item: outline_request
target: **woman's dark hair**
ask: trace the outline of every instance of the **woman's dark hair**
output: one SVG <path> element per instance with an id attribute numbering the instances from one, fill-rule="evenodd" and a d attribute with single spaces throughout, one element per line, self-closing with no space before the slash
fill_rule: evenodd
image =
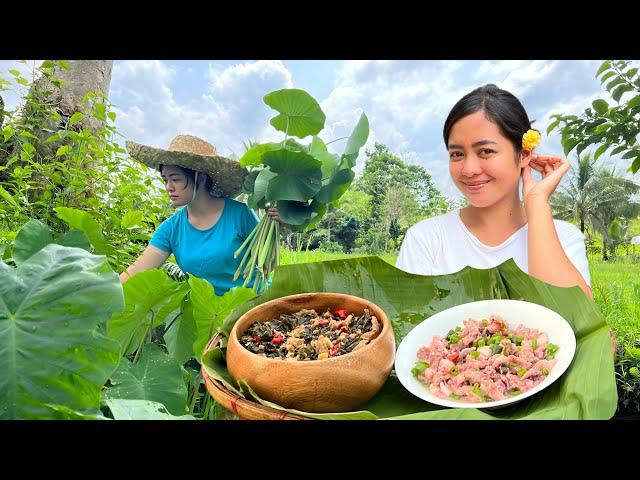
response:
<path id="1" fill-rule="evenodd" d="M 448 146 L 448 139 L 454 124 L 462 118 L 479 111 L 483 111 L 489 120 L 498 126 L 502 134 L 510 140 L 514 147 L 517 155 L 522 150 L 522 136 L 530 129 L 533 122 L 529 120 L 528 116 L 522 104 L 514 95 L 507 91 L 499 88 L 493 84 L 487 84 L 472 91 L 460 99 L 452 108 L 445 122 L 443 132 L 445 146 Z"/>
<path id="2" fill-rule="evenodd" d="M 177 168 L 183 172 L 187 178 L 187 186 L 190 180 L 195 183 L 195 171 L 178 165 L 173 165 Z M 209 192 L 213 189 L 213 183 L 211 177 L 207 174 L 200 172 L 200 175 L 205 175 L 206 177 L 205 186 L 205 190 Z M 162 170 L 165 165 L 161 163 L 158 168 L 161 174 Z"/>

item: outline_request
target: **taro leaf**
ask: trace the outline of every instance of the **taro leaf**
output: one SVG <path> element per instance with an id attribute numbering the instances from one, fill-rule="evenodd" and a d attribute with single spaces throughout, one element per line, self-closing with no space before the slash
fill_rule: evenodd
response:
<path id="1" fill-rule="evenodd" d="M 48 419 L 59 420 L 112 420 L 104 416 L 99 410 L 95 410 L 88 412 L 78 412 L 64 405 L 46 404 L 45 406 L 50 409 L 50 413 L 44 417 Z"/>
<path id="2" fill-rule="evenodd" d="M 63 235 L 56 240 L 53 239 L 51 231 L 47 225 L 37 220 L 30 219 L 19 231 L 15 239 L 13 249 L 13 260 L 19 265 L 47 245 L 51 243 L 56 243 L 64 246 L 82 248 L 85 250 L 90 251 L 91 246 L 87 238 L 81 230 L 72 230 Z"/>
<path id="3" fill-rule="evenodd" d="M 265 197 L 270 180 L 278 175 L 270 171 L 270 168 L 264 168 L 258 174 L 254 184 L 253 195 L 250 196 L 247 203 L 251 208 L 256 209 L 264 207 Z"/>
<path id="4" fill-rule="evenodd" d="M 360 148 L 365 145 L 367 139 L 369 134 L 369 124 L 366 115 L 362 113 L 358 123 L 354 129 L 348 141 L 340 162 L 340 169 L 349 169 L 354 167 L 356 163 Z"/>
<path id="5" fill-rule="evenodd" d="M 362 113 L 358 122 L 351 134 L 349 138 L 343 155 L 348 156 L 355 154 L 357 156 L 361 147 L 364 146 L 369 135 L 369 124 L 368 119 L 364 113 Z"/>
<path id="6" fill-rule="evenodd" d="M 151 326 L 156 327 L 166 320 L 167 316 L 178 308 L 184 296 L 188 290 L 188 285 L 184 282 L 177 282 L 170 279 L 162 270 L 152 269 L 137 274 L 126 281 L 123 286 L 125 301 L 125 310 L 113 316 L 107 324 L 107 335 L 120 343 L 122 355 L 129 355 L 137 350 Z"/>
<path id="7" fill-rule="evenodd" d="M 309 200 L 320 190 L 322 177 L 321 162 L 310 155 L 303 152 L 296 152 L 285 150 L 278 150 L 264 154 L 264 164 L 269 167 L 271 171 L 278 175 L 269 181 L 265 197 L 267 201 L 292 200 L 303 202 Z"/>
<path id="8" fill-rule="evenodd" d="M 329 182 L 338 166 L 340 162 L 340 156 L 338 155 L 329 153 L 325 144 L 319 137 L 315 136 L 312 141 L 311 146 L 310 154 L 315 158 L 321 162 L 322 179 L 323 185 Z"/>
<path id="9" fill-rule="evenodd" d="M 181 313 L 175 320 L 171 326 L 164 333 L 164 338 L 168 352 L 178 363 L 183 364 L 188 360 L 193 357 L 193 345 L 197 338 L 197 332 L 193 314 L 192 305 L 187 296 L 182 300 Z"/>
<path id="10" fill-rule="evenodd" d="M 175 359 L 166 354 L 160 346 L 152 344 L 147 344 L 143 348 L 136 364 L 134 364 L 124 357 L 118 368 L 110 377 L 111 382 L 114 386 L 106 390 L 103 394 L 105 398 L 114 398 L 136 400 L 148 400 L 158 402 L 164 405 L 170 413 L 177 415 L 186 414 L 188 410 L 187 403 L 188 391 L 183 378 L 184 369 Z"/>
<path id="11" fill-rule="evenodd" d="M 64 234 L 54 241 L 54 242 L 64 246 L 80 248 L 90 252 L 91 246 L 89 240 L 85 234 L 80 230 L 76 230 L 74 229 Z"/>
<path id="12" fill-rule="evenodd" d="M 305 227 L 305 231 L 309 231 L 313 229 L 322 219 L 327 211 L 327 204 L 317 202 L 315 199 L 311 204 L 312 213 L 311 217 L 308 221 L 304 226 Z"/>
<path id="13" fill-rule="evenodd" d="M 111 399 L 107 399 L 105 402 L 112 414 L 115 420 L 197 420 L 191 415 L 187 415 L 175 416 L 170 414 L 167 410 L 165 406 L 160 403 L 146 400 Z"/>
<path id="14" fill-rule="evenodd" d="M 244 179 L 242 188 L 244 193 L 248 194 L 252 194 L 254 191 L 255 182 L 258 175 L 262 170 L 261 168 L 257 168 L 247 173 Z"/>
<path id="15" fill-rule="evenodd" d="M 92 255 L 84 250 L 49 244 L 14 269 L 0 261 L 0 361 L 3 370 L 0 376 L 0 418 L 40 418 L 51 414 L 51 408 L 45 404 L 64 405 L 73 410 L 99 409 L 102 386 L 117 366 L 120 359 L 118 344 L 100 334 L 96 328 L 111 315 L 124 307 L 122 291 L 117 275 L 110 269 L 103 256 Z"/>
<path id="16" fill-rule="evenodd" d="M 254 306 L 282 296 L 306 292 L 332 292 L 345 293 L 365 298 L 375 303 L 384 310 L 392 323 L 397 346 L 414 326 L 436 313 L 453 306 L 473 301 L 497 298 L 523 300 L 546 306 L 563 316 L 573 328 L 577 342 L 576 354 L 570 367 L 554 384 L 535 395 L 506 408 L 480 411 L 476 409 L 449 409 L 417 399 L 407 392 L 392 374 L 378 394 L 361 409 L 382 418 L 450 419 L 610 419 L 616 411 L 617 395 L 611 343 L 608 327 L 594 302 L 577 287 L 561 288 L 544 283 L 522 272 L 512 259 L 490 269 L 476 269 L 469 267 L 449 275 L 426 276 L 409 274 L 393 267 L 377 257 L 363 257 L 351 259 L 288 265 L 276 268 L 271 286 L 261 297 L 239 308 L 231 314 L 221 329 L 227 334 L 240 316 Z"/>
<path id="17" fill-rule="evenodd" d="M 267 143 L 255 145 L 245 152 L 239 161 L 241 167 L 247 167 L 251 166 L 254 167 L 261 165 L 263 162 L 263 155 L 267 152 L 275 150 L 282 149 L 284 146 L 282 142 L 276 143 Z M 286 149 L 297 151 L 307 151 L 308 148 L 292 139 L 286 139 Z"/>
<path id="18" fill-rule="evenodd" d="M 54 242 L 51 232 L 48 226 L 38 220 L 31 219 L 20 229 L 15 239 L 13 247 L 13 259 L 17 265 L 19 265 L 47 245 Z"/>
<path id="19" fill-rule="evenodd" d="M 337 200 L 344 194 L 351 184 L 356 174 L 350 169 L 342 169 L 337 172 L 331 180 L 331 182 L 321 188 L 314 198 L 319 202 L 326 204 Z"/>
<path id="20" fill-rule="evenodd" d="M 255 292 L 251 288 L 235 287 L 230 289 L 221 296 L 216 295 L 212 286 L 207 280 L 191 276 L 188 281 L 191 287 L 190 300 L 192 307 L 197 336 L 193 346 L 193 354 L 196 359 L 200 358 L 208 342 L 221 326 L 224 320 L 230 312 L 255 296 Z"/>
<path id="21" fill-rule="evenodd" d="M 278 202 L 278 210 L 281 222 L 290 226 L 301 226 L 306 224 L 312 217 L 314 213 L 314 208 L 305 202 L 290 201 L 284 200 Z"/>
<path id="22" fill-rule="evenodd" d="M 83 231 L 93 246 L 96 253 L 103 254 L 109 254 L 113 253 L 114 249 L 105 239 L 100 226 L 91 216 L 89 213 L 81 210 L 65 207 L 55 207 L 59 218 L 68 223 L 70 227 Z"/>
<path id="23" fill-rule="evenodd" d="M 310 95 L 306 91 L 298 89 L 282 89 L 270 93 L 264 96 L 264 102 L 269 106 L 281 113 L 270 120 L 271 125 L 278 130 L 284 132 L 288 135 L 303 138 L 310 135 L 316 135 L 323 129 L 326 118 L 317 101 Z"/>

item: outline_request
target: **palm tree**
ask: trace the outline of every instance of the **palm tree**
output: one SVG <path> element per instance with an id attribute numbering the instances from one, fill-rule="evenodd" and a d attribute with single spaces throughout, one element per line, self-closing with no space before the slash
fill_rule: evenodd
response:
<path id="1" fill-rule="evenodd" d="M 551 203 L 554 214 L 559 219 L 578 222 L 582 233 L 585 233 L 586 223 L 590 213 L 602 200 L 602 193 L 593 187 L 596 180 L 595 171 L 595 161 L 592 155 L 588 153 L 577 157 L 577 169 L 571 172 L 568 179 L 568 186 L 561 186 L 551 199 Z"/>
<path id="2" fill-rule="evenodd" d="M 596 168 L 596 162 L 591 154 L 587 153 L 577 158 L 577 169 L 569 175 L 568 186 L 561 186 L 551 199 L 551 203 L 555 216 L 560 219 L 577 222 L 584 234 L 588 226 L 602 234 L 603 240 L 603 258 L 607 260 L 607 247 L 612 243 L 609 234 L 609 227 L 615 218 L 633 218 L 638 215 L 640 204 L 631 201 L 631 196 L 639 191 L 640 187 L 632 181 L 616 174 L 615 169 Z"/>
<path id="3" fill-rule="evenodd" d="M 640 186 L 629 179 L 617 176 L 614 169 L 599 169 L 596 173 L 596 180 L 594 183 L 594 188 L 598 188 L 605 192 L 605 200 L 596 206 L 589 214 L 589 221 L 593 227 L 601 233 L 603 241 L 603 259 L 607 261 L 607 248 L 615 246 L 615 237 L 611 233 L 611 225 L 617 220 L 633 219 L 640 215 L 640 203 L 632 200 L 632 196 L 636 194 L 640 191 Z"/>

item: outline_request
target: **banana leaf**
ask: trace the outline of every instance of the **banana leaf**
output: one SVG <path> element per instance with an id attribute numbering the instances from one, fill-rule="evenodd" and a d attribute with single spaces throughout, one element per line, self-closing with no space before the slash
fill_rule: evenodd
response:
<path id="1" fill-rule="evenodd" d="M 358 411 L 347 414 L 313 414 L 295 411 L 310 418 L 464 419 L 610 419 L 616 411 L 617 395 L 611 343 L 608 326 L 597 307 L 578 287 L 564 288 L 552 286 L 527 275 L 511 259 L 492 269 L 476 269 L 469 267 L 450 275 L 426 276 L 410 274 L 396 268 L 377 257 L 361 258 L 279 266 L 276 270 L 271 288 L 261 297 L 238 308 L 227 319 L 221 330 L 227 335 L 235 322 L 242 314 L 257 305 L 282 296 L 308 292 L 333 292 L 350 294 L 369 299 L 384 310 L 392 323 L 397 346 L 418 323 L 443 310 L 467 302 L 491 299 L 512 299 L 528 301 L 548 307 L 563 316 L 573 328 L 577 342 L 576 353 L 571 365 L 561 378 L 539 393 L 508 407 L 488 410 L 446 408 L 420 400 L 404 389 L 393 372 L 378 394 Z M 222 355 L 205 355 L 202 360 L 208 372 L 228 383 L 230 379 Z M 252 400 L 277 408 L 282 407 L 266 402 L 244 388 Z"/>

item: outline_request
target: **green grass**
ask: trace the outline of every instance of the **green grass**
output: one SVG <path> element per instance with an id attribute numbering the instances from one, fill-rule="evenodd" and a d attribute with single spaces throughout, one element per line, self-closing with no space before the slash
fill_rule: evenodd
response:
<path id="1" fill-rule="evenodd" d="M 640 263 L 628 263 L 628 258 L 621 258 L 613 262 L 604 261 L 599 258 L 590 257 L 589 261 L 594 299 L 605 318 L 620 340 L 636 343 L 640 343 Z"/>

